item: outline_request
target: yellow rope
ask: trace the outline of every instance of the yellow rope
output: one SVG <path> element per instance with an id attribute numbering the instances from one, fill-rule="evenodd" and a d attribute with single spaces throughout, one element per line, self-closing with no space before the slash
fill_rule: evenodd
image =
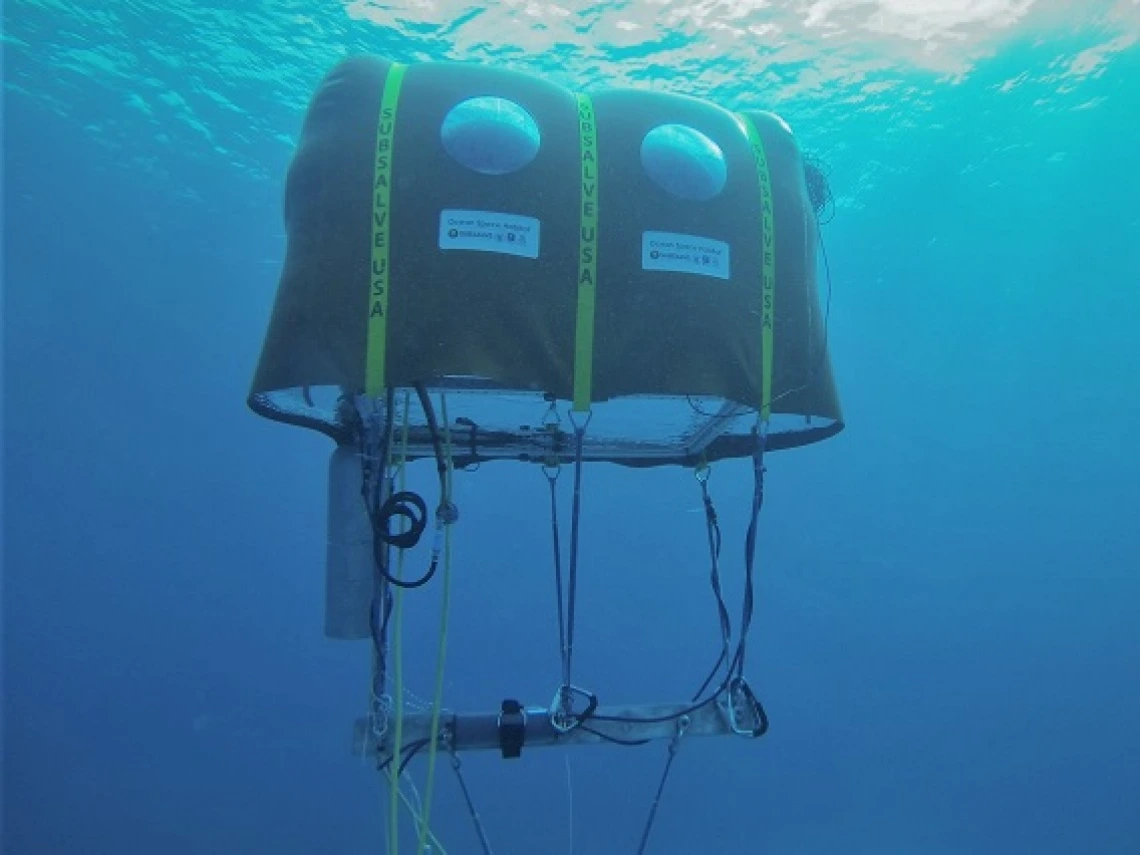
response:
<path id="1" fill-rule="evenodd" d="M 398 796 L 403 798 L 413 816 L 417 815 L 399 788 L 404 718 L 402 663 L 402 619 L 403 589 L 393 585 L 395 589 L 393 613 L 393 638 L 392 657 L 394 672 L 394 697 L 395 715 L 393 753 L 390 765 L 389 836 L 388 844 L 390 855 L 398 855 L 398 837 L 399 813 Z M 405 490 L 409 423 L 409 393 L 404 392 L 400 456 L 398 474 L 400 491 Z M 398 550 L 394 577 L 401 580 L 404 561 L 404 550 Z M 401 531 L 403 531 L 407 521 L 401 516 Z"/>
<path id="2" fill-rule="evenodd" d="M 435 690 L 432 709 L 427 778 L 424 796 L 424 805 L 420 820 L 420 831 L 416 855 L 423 853 L 428 833 L 433 792 L 438 743 L 439 720 L 442 706 L 443 681 L 447 642 L 451 576 L 451 524 L 444 524 L 443 588 L 436 669 Z M 441 394 L 441 420 L 443 425 L 445 449 L 445 470 L 443 504 L 447 507 L 451 503 L 453 469 L 452 462 L 452 449 L 446 398 Z"/>
<path id="3" fill-rule="evenodd" d="M 420 815 L 415 807 L 411 802 L 406 793 L 401 790 L 399 793 L 399 797 L 414 820 L 418 823 L 420 819 Z M 428 835 L 433 845 L 440 855 L 447 855 L 447 851 L 433 832 L 429 828 Z"/>

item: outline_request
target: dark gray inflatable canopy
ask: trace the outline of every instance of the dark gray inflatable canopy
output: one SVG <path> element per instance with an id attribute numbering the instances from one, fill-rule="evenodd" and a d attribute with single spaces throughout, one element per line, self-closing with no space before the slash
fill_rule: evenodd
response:
<path id="1" fill-rule="evenodd" d="M 589 402 L 586 458 L 638 465 L 685 463 L 748 454 L 759 408 L 770 403 L 769 449 L 816 442 L 841 430 L 842 417 L 829 360 L 817 284 L 817 221 L 808 196 L 800 152 L 787 124 L 769 112 L 732 113 L 702 100 L 642 91 L 605 90 L 586 97 L 526 75 L 483 66 L 430 63 L 403 67 L 368 56 L 344 61 L 327 76 L 312 101 L 288 176 L 285 200 L 287 251 L 276 300 L 248 403 L 258 414 L 346 438 L 347 396 L 422 383 L 446 393 L 457 448 L 471 459 L 546 459 L 550 454 L 549 403 Z M 592 338 L 582 335 L 583 278 L 592 297 Z M 765 388 L 763 322 L 771 319 L 769 381 Z M 411 409 L 413 441 L 424 444 L 423 414 Z"/>

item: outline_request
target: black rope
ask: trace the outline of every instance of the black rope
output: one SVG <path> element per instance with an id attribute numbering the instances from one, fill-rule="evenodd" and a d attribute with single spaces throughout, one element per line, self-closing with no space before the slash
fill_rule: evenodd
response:
<path id="1" fill-rule="evenodd" d="M 746 644 L 754 609 L 754 591 L 755 557 L 760 512 L 762 508 L 764 495 L 764 467 L 765 435 L 761 430 L 753 429 L 754 442 L 753 463 L 754 486 L 750 518 L 745 541 L 745 576 L 741 622 L 736 654 L 734 658 L 735 676 L 742 677 L 745 665 Z"/>
<path id="2" fill-rule="evenodd" d="M 433 553 L 429 566 L 421 576 L 411 580 L 404 580 L 391 575 L 388 566 L 388 546 L 403 550 L 413 548 L 419 543 L 427 526 L 428 514 L 426 501 L 417 493 L 410 491 L 401 491 L 390 494 L 381 504 L 380 499 L 381 492 L 378 487 L 368 510 L 373 530 L 373 551 L 374 563 L 383 580 L 394 586 L 404 589 L 415 589 L 427 584 L 434 576 L 438 568 L 438 554 Z M 424 385 L 417 382 L 414 387 L 424 413 L 434 453 L 439 481 L 440 502 L 437 508 L 437 515 L 451 514 L 451 508 L 445 508 L 447 466 L 443 451 L 441 435 L 433 406 Z M 387 392 L 387 409 L 381 457 L 381 468 L 377 482 L 382 483 L 387 471 L 387 458 L 394 421 L 394 392 L 390 388 Z M 393 522 L 398 519 L 406 520 L 408 527 L 403 531 L 393 531 Z"/>
<path id="3" fill-rule="evenodd" d="M 567 590 L 566 645 L 564 670 L 566 676 L 564 688 L 568 691 L 571 684 L 572 661 L 574 641 L 578 558 L 584 437 L 585 425 L 575 425 L 575 452 L 571 528 L 570 554 L 568 571 Z"/>
<path id="4" fill-rule="evenodd" d="M 702 700 L 697 700 L 710 683 L 726 657 L 727 648 L 723 650 L 689 706 L 663 716 L 643 717 L 599 715 L 595 713 L 591 718 L 598 721 L 608 721 L 622 723 L 663 723 L 693 713 L 718 699 L 727 691 L 743 682 L 747 637 L 751 624 L 754 611 L 754 593 L 755 555 L 759 518 L 763 503 L 764 487 L 764 470 L 763 455 L 765 448 L 765 436 L 758 430 L 754 430 L 755 445 L 753 455 L 754 487 L 749 525 L 745 541 L 745 582 L 743 598 L 740 637 L 728 666 L 727 675 L 714 692 Z M 759 735 L 767 730 L 767 717 L 759 701 L 754 699 L 761 725 L 754 735 Z M 715 546 L 716 538 L 710 534 L 710 540 Z"/>
<path id="5" fill-rule="evenodd" d="M 704 699 L 696 700 L 689 705 L 671 713 L 658 716 L 625 716 L 593 713 L 587 717 L 583 714 L 583 720 L 605 721 L 619 723 L 662 723 L 676 720 L 682 717 L 696 712 L 714 702 L 728 690 L 733 678 L 727 675 L 714 692 Z M 730 673 L 735 669 L 736 659 L 735 656 L 729 668 Z M 736 656 L 740 656 L 738 650 Z"/>
<path id="6" fill-rule="evenodd" d="M 398 776 L 402 775 L 411 761 L 420 750 L 427 746 L 430 741 L 427 737 L 413 741 L 401 747 L 401 763 L 398 769 Z M 395 754 L 392 754 L 385 760 L 378 764 L 377 770 L 381 772 L 385 771 L 394 762 Z"/>
<path id="7" fill-rule="evenodd" d="M 576 615 L 576 604 L 580 534 L 581 500 L 584 454 L 584 434 L 591 417 L 588 412 L 584 422 L 580 425 L 571 417 L 575 435 L 574 468 L 569 560 L 565 581 L 563 576 L 556 482 L 560 472 L 560 464 L 552 449 L 543 468 L 548 481 L 550 492 L 550 510 L 559 629 L 559 640 L 562 670 L 562 681 L 554 705 L 554 711 L 568 728 L 576 727 L 593 714 L 597 707 L 597 696 L 574 688 L 572 681 L 572 668 Z M 559 431 L 555 400 L 550 398 L 550 407 L 544 421 L 544 427 L 554 438 Z M 574 713 L 574 696 L 577 691 L 590 699 L 587 708 L 583 713 Z"/>
<path id="8" fill-rule="evenodd" d="M 830 315 L 833 292 L 833 286 L 828 257 L 823 239 L 822 232 L 819 232 L 818 237 L 821 254 L 824 263 L 827 288 L 825 303 L 825 307 L 823 337 L 823 346 L 820 353 L 826 355 L 829 335 L 829 327 Z M 821 354 L 820 361 L 824 358 Z"/>
<path id="9" fill-rule="evenodd" d="M 668 755 L 657 789 L 640 841 L 637 851 L 638 855 L 643 855 L 646 849 L 651 831 L 655 821 L 662 795 L 677 753 L 681 732 L 678 732 L 671 741 L 668 751 Z"/>
<path id="10" fill-rule="evenodd" d="M 588 726 L 582 725 L 580 729 L 606 742 L 622 746 L 638 746 L 651 743 L 651 739 L 625 739 L 609 735 Z"/>
<path id="11" fill-rule="evenodd" d="M 691 697 L 691 702 L 695 702 L 704 692 L 715 677 L 716 673 L 727 660 L 727 649 L 721 651 L 721 652 L 713 666 L 696 692 Z"/>
<path id="12" fill-rule="evenodd" d="M 374 691 L 378 697 L 382 694 L 386 679 L 386 665 L 387 631 L 393 607 L 393 601 L 390 588 L 380 585 L 374 585 L 374 591 L 370 611 L 370 629 L 373 639 L 375 652 L 378 657 L 378 672 Z"/>
<path id="13" fill-rule="evenodd" d="M 545 469 L 550 489 L 551 520 L 554 566 L 556 586 L 556 599 L 558 615 L 559 647 L 562 669 L 563 686 L 569 686 L 570 677 L 567 645 L 566 622 L 564 599 L 559 526 L 557 508 L 556 482 L 559 470 L 556 465 L 547 465 Z"/>
<path id="14" fill-rule="evenodd" d="M 722 635 L 722 648 L 712 668 L 692 696 L 690 705 L 680 710 L 663 716 L 651 717 L 640 717 L 593 715 L 594 720 L 624 723 L 661 723 L 674 720 L 697 711 L 722 696 L 728 689 L 732 681 L 737 662 L 742 653 L 738 648 L 730 662 L 729 657 L 731 630 L 731 623 L 723 596 L 723 590 L 720 583 L 719 560 L 722 542 L 722 537 L 717 514 L 707 487 L 707 478 L 700 480 L 705 511 L 707 532 L 710 549 L 710 583 L 716 599 Z M 725 662 L 729 662 L 726 676 L 714 692 L 703 700 L 699 700 Z"/>
<path id="15" fill-rule="evenodd" d="M 722 536 L 715 508 L 708 490 L 708 470 L 705 468 L 703 478 L 699 473 L 698 478 L 702 493 L 702 500 L 705 511 L 707 536 L 710 554 L 710 583 L 716 602 L 722 637 L 722 650 L 717 664 L 728 660 L 731 633 L 731 623 L 723 595 L 720 578 L 719 561 L 722 543 Z M 715 674 L 715 669 L 694 695 L 693 700 L 700 696 Z"/>
<path id="16" fill-rule="evenodd" d="M 434 408 L 428 395 L 425 386 L 421 383 L 415 383 L 414 387 L 421 406 L 424 412 L 432 443 L 439 481 L 441 500 L 446 493 L 447 464 L 444 456 L 442 444 L 442 437 L 438 424 Z"/>
<path id="17" fill-rule="evenodd" d="M 491 845 L 484 829 L 481 818 L 476 808 L 462 771 L 462 764 L 457 752 L 452 749 L 452 767 L 455 772 L 458 782 L 470 816 L 473 822 L 484 855 L 492 855 Z"/>
<path id="18" fill-rule="evenodd" d="M 823 238 L 822 229 L 817 229 L 817 237 L 820 251 L 824 265 L 826 285 L 826 292 L 824 309 L 823 340 L 818 354 L 809 366 L 807 380 L 799 386 L 786 390 L 773 398 L 772 405 L 793 394 L 809 389 L 819 377 L 826 359 L 829 339 L 830 315 L 834 289 L 826 247 Z M 692 412 L 703 417 L 721 421 L 737 418 L 742 412 L 715 413 L 704 410 L 690 395 L 685 395 L 686 401 Z M 826 224 L 830 219 L 821 220 L 817 217 L 818 226 Z M 828 188 L 828 197 L 830 200 L 830 189 Z"/>
<path id="19" fill-rule="evenodd" d="M 753 595 L 754 556 L 759 514 L 763 497 L 763 465 L 764 435 L 756 430 L 756 449 L 753 455 L 754 487 L 751 516 L 745 544 L 745 586 L 740 639 L 725 680 L 713 695 L 691 708 L 692 712 L 717 699 L 725 691 L 738 692 L 746 697 L 757 713 L 759 724 L 751 732 L 758 737 L 768 730 L 768 720 L 762 706 L 742 677 L 746 647 L 746 639 L 752 618 L 754 602 Z M 694 702 L 704 690 L 728 655 L 731 627 L 720 584 L 719 569 L 719 557 L 721 538 L 715 510 L 707 486 L 707 474 L 703 479 L 698 474 L 705 509 L 711 562 L 710 580 L 717 602 L 722 634 L 722 650 L 714 668 L 694 697 Z M 663 792 L 671 771 L 683 731 L 679 730 L 670 743 L 668 754 L 637 850 L 638 855 L 644 855 L 660 804 Z M 671 714 L 668 718 L 682 719 L 689 711 Z M 736 701 L 730 697 L 730 705 Z"/>
<path id="20" fill-rule="evenodd" d="M 384 581 L 390 577 L 386 570 L 387 552 L 381 547 L 379 551 L 374 537 L 374 580 L 372 600 L 370 604 L 369 626 L 373 640 L 377 666 L 373 687 L 374 693 L 378 696 L 383 693 L 386 677 L 386 635 L 393 604 L 390 587 Z M 379 505 L 387 477 L 388 457 L 394 422 L 394 390 L 388 388 L 384 408 L 384 420 L 378 447 L 375 451 L 375 469 L 370 465 L 369 450 L 366 446 L 368 438 L 362 421 L 358 423 L 362 458 L 362 497 L 370 518 L 373 519 L 373 509 Z"/>
<path id="21" fill-rule="evenodd" d="M 455 422 L 456 426 L 468 428 L 469 434 L 468 438 L 469 454 L 469 460 L 465 462 L 461 468 L 467 472 L 473 472 L 478 470 L 480 466 L 478 447 L 477 443 L 478 429 L 478 424 L 471 419 L 466 417 L 456 417 Z"/>
<path id="22" fill-rule="evenodd" d="M 407 549 L 415 546 L 419 541 L 426 527 L 427 510 L 426 503 L 422 497 L 412 491 L 401 491 L 391 494 L 381 507 L 379 513 L 385 528 L 381 541 L 400 549 Z M 408 526 L 405 530 L 395 533 L 391 532 L 391 522 L 397 517 L 401 517 L 408 521 Z"/>
<path id="23" fill-rule="evenodd" d="M 833 297 L 833 283 L 831 275 L 829 262 L 823 238 L 822 230 L 817 230 L 817 238 L 825 269 L 826 291 L 822 336 L 823 340 L 818 352 L 810 362 L 805 382 L 795 387 L 788 389 L 771 399 L 773 405 L 791 395 L 801 392 L 810 388 L 822 374 L 828 351 L 831 306 Z"/>

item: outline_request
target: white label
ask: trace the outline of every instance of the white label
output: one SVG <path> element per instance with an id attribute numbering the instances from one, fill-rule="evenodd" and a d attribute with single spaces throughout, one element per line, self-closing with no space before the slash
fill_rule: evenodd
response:
<path id="1" fill-rule="evenodd" d="M 652 231 L 643 232 L 642 251 L 642 269 L 649 270 L 683 272 L 723 279 L 730 278 L 730 248 L 727 243 L 714 239 L 682 234 Z"/>
<path id="2" fill-rule="evenodd" d="M 537 219 L 522 215 L 470 210 L 444 209 L 440 213 L 439 247 L 446 250 L 470 250 L 501 253 L 537 259 L 539 249 L 540 223 Z"/>

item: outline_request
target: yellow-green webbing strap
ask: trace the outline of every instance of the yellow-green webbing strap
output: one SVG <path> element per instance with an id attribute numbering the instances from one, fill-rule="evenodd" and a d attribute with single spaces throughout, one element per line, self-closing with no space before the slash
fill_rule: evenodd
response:
<path id="1" fill-rule="evenodd" d="M 760 421 L 767 424 L 771 415 L 774 338 L 775 262 L 774 206 L 770 170 L 763 142 L 753 122 L 746 115 L 741 117 L 756 164 L 760 188 L 761 206 L 761 382 Z"/>
<path id="2" fill-rule="evenodd" d="M 366 358 L 364 391 L 367 396 L 378 396 L 386 386 L 386 361 L 387 327 L 390 279 L 390 191 L 392 184 L 393 145 L 397 106 L 406 66 L 394 62 L 388 69 L 381 99 L 374 155 L 373 193 Z"/>
<path id="3" fill-rule="evenodd" d="M 424 852 L 430 832 L 430 818 L 433 801 L 435 773 L 439 739 L 439 724 L 442 707 L 452 581 L 452 540 L 451 523 L 444 525 L 443 538 L 442 593 L 434 693 L 433 697 L 427 773 L 416 853 L 420 855 Z M 446 396 L 441 395 L 441 415 L 445 460 L 444 488 L 441 505 L 450 507 L 453 485 L 453 470 L 452 442 Z"/>
<path id="4" fill-rule="evenodd" d="M 597 268 L 597 230 L 598 206 L 597 136 L 593 105 L 588 95 L 576 94 L 577 102 L 581 165 L 580 228 L 578 266 L 573 392 L 573 411 L 588 412 L 591 404 Z"/>
<path id="5" fill-rule="evenodd" d="M 406 798 L 400 789 L 400 773 L 405 711 L 403 692 L 403 602 L 404 588 L 394 585 L 392 653 L 394 676 L 393 692 L 395 713 L 393 749 L 389 767 L 390 776 L 388 834 L 388 853 L 399 853 L 398 833 L 399 827 L 399 798 Z M 405 391 L 403 401 L 403 407 L 397 489 L 402 492 L 406 489 L 406 477 L 409 431 L 409 394 Z M 402 579 L 405 550 L 397 550 L 395 566 L 395 578 Z M 407 519 L 400 517 L 400 533 L 406 529 Z M 380 473 L 380 477 L 386 477 L 388 473 Z"/>
<path id="6" fill-rule="evenodd" d="M 392 640 L 394 731 L 392 756 L 388 765 L 389 782 L 388 853 L 394 855 L 399 852 L 399 806 L 401 802 L 411 816 L 418 830 L 422 820 L 420 808 L 412 802 L 400 786 L 400 768 L 403 764 L 402 750 L 405 715 L 403 668 L 403 606 L 404 588 L 395 586 L 392 619 Z M 409 410 L 410 398 L 406 390 L 403 399 L 399 458 L 396 467 L 398 471 L 396 489 L 403 492 L 406 488 L 409 436 Z M 397 550 L 394 575 L 398 580 L 403 578 L 405 550 Z M 438 855 L 447 855 L 447 851 L 429 827 L 427 836 Z M 408 521 L 401 516 L 400 533 L 406 530 Z M 391 440 L 388 452 L 391 460 Z"/>

